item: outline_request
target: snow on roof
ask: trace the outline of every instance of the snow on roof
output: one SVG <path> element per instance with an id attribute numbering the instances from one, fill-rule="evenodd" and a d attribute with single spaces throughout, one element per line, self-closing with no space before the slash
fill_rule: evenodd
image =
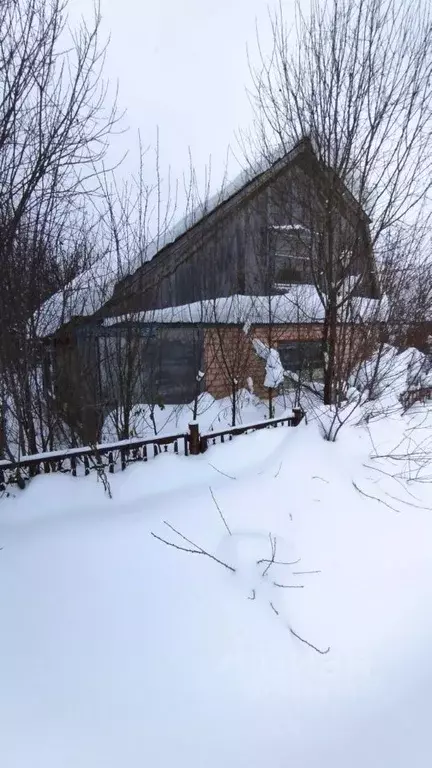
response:
<path id="1" fill-rule="evenodd" d="M 110 252 L 100 259 L 90 268 L 78 276 L 62 290 L 50 297 L 39 309 L 33 318 L 38 337 L 50 336 L 74 317 L 90 317 L 112 298 L 116 284 L 154 258 L 163 248 L 172 243 L 218 207 L 267 170 L 295 155 L 304 146 L 304 141 L 294 146 L 291 151 L 282 156 L 275 156 L 274 164 L 243 170 L 231 183 L 225 183 L 220 191 L 194 207 L 175 225 L 147 244 L 144 251 L 120 261 L 116 252 Z M 256 317 L 250 322 L 320 322 L 323 318 L 322 302 L 313 286 L 279 286 L 282 290 L 287 289 L 284 295 L 272 297 L 270 304 L 268 297 L 256 297 L 234 296 L 213 300 L 145 313 L 148 317 L 145 322 L 243 322 L 242 317 Z M 305 229 L 302 225 L 275 225 L 273 229 L 284 230 Z M 370 305 L 370 299 L 360 301 L 360 315 L 364 310 L 366 301 Z M 115 318 L 104 322 L 112 324 Z"/>
<path id="2" fill-rule="evenodd" d="M 36 330 L 39 337 L 49 336 L 74 317 L 88 317 L 98 311 L 113 295 L 115 285 L 124 278 L 132 274 L 152 259 L 166 246 L 172 243 L 220 205 L 240 190 L 257 175 L 249 171 L 242 171 L 232 182 L 225 184 L 219 192 L 193 208 L 179 221 L 162 235 L 156 238 L 147 245 L 144 252 L 139 253 L 135 258 L 119 261 L 116 253 L 111 252 L 100 259 L 91 267 L 79 275 L 62 290 L 53 295 L 43 304 L 35 315 Z"/>
<path id="3" fill-rule="evenodd" d="M 301 285 L 286 285 L 284 294 L 269 296 L 234 295 L 215 299 L 205 300 L 183 305 L 124 315 L 104 319 L 104 326 L 110 326 L 126 321 L 170 324 L 181 323 L 203 324 L 224 323 L 248 325 L 254 324 L 319 323 L 324 321 L 324 305 L 314 285 L 307 284 Z M 357 297 L 352 297 L 351 302 L 351 319 L 364 321 L 370 318 L 383 319 L 386 312 L 386 301 Z"/>
<path id="4" fill-rule="evenodd" d="M 113 254 L 110 253 L 99 260 L 90 268 L 79 275 L 62 290 L 48 298 L 34 315 L 34 320 L 37 336 L 42 337 L 49 336 L 64 324 L 70 321 L 75 316 L 90 316 L 109 298 L 119 277 L 119 269 Z"/>
<path id="5" fill-rule="evenodd" d="M 172 243 L 209 214 L 272 166 L 293 156 L 299 151 L 304 142 L 299 142 L 291 151 L 282 156 L 275 155 L 273 165 L 256 163 L 255 167 L 241 171 L 233 181 L 223 184 L 220 191 L 203 202 L 193 206 L 182 219 L 164 233 L 148 243 L 144 252 L 138 253 L 135 258 L 123 259 L 120 264 L 116 253 L 110 253 L 103 257 L 90 268 L 78 276 L 62 290 L 51 297 L 41 306 L 35 316 L 36 330 L 39 337 L 51 335 L 74 317 L 88 317 L 98 311 L 113 295 L 115 286 L 119 281 L 135 272 L 147 262 L 154 258 L 163 248 Z"/>

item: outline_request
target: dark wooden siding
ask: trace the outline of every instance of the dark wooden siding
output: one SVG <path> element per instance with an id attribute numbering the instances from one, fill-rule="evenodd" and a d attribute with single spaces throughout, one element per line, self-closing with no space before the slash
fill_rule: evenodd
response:
<path id="1" fill-rule="evenodd" d="M 312 230 L 324 214 L 327 194 L 326 177 L 307 144 L 284 165 L 276 164 L 274 169 L 258 178 L 218 207 L 175 241 L 160 251 L 154 258 L 117 286 L 113 299 L 102 309 L 101 314 L 116 315 L 126 312 L 169 307 L 237 293 L 266 294 L 273 290 L 275 279 L 275 241 L 271 236 L 271 228 L 288 224 L 301 225 Z M 375 295 L 377 291 L 367 220 L 359 207 L 350 196 L 339 191 L 336 183 L 335 226 L 341 233 L 344 225 L 358 233 L 356 260 L 364 276 L 361 290 L 367 295 Z M 300 270 L 299 275 L 292 274 L 292 281 L 306 282 L 311 280 L 307 270 Z"/>
<path id="2" fill-rule="evenodd" d="M 132 406 L 139 403 L 178 404 L 192 402 L 200 386 L 197 380 L 197 374 L 203 364 L 203 330 L 193 327 L 133 326 L 125 324 L 108 328 L 89 325 L 71 333 L 66 343 L 56 344 L 49 357 L 53 368 L 50 374 L 58 406 L 66 423 L 70 424 L 83 440 L 90 442 L 99 439 L 101 426 L 106 415 L 113 409 L 126 403 Z"/>

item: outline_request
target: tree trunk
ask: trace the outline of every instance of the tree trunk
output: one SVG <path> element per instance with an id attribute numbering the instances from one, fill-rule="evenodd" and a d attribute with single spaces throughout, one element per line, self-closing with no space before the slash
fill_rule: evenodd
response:
<path id="1" fill-rule="evenodd" d="M 336 340 L 337 316 L 336 303 L 333 298 L 329 296 L 330 300 L 326 308 L 324 326 L 323 352 L 324 362 L 324 391 L 323 396 L 325 405 L 332 405 L 335 401 L 335 386 L 336 372 L 335 368 L 336 356 Z"/>

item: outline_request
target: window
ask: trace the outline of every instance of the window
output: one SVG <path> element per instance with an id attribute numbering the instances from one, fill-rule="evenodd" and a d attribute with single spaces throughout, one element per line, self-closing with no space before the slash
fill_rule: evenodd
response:
<path id="1" fill-rule="evenodd" d="M 312 381 L 320 381 L 323 376 L 322 341 L 310 341 L 302 342 L 294 341 L 292 342 L 282 342 L 278 344 L 278 350 L 284 370 L 293 372 L 299 375 L 304 379 Z"/>
<path id="2" fill-rule="evenodd" d="M 282 225 L 272 227 L 272 233 L 274 260 L 274 284 L 307 283 L 311 277 L 311 264 L 312 240 L 310 231 L 303 227 L 294 225 Z"/>
<path id="3" fill-rule="evenodd" d="M 97 337 L 99 360 L 98 364 L 102 397 L 108 401 L 121 400 L 127 391 L 139 403 L 152 389 L 153 383 L 157 378 L 159 362 L 158 357 L 158 346 L 155 342 L 155 331 L 145 326 L 136 325 L 134 326 L 115 326 L 107 329 Z"/>

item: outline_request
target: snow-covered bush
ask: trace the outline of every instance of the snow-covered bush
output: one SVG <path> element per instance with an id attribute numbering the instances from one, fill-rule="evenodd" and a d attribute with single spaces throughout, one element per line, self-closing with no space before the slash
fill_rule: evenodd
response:
<path id="1" fill-rule="evenodd" d="M 284 369 L 281 362 L 278 350 L 270 347 L 258 339 L 253 339 L 252 343 L 255 351 L 258 356 L 264 360 L 266 364 L 265 369 L 265 374 L 264 387 L 276 389 L 283 383 L 284 377 Z"/>
<path id="2" fill-rule="evenodd" d="M 415 389 L 432 387 L 431 364 L 425 354 L 415 348 L 409 348 L 401 352 L 391 345 L 384 344 L 372 357 L 361 364 L 349 382 L 362 393 L 366 393 L 370 401 L 385 397 L 399 401 L 406 393 Z"/>

